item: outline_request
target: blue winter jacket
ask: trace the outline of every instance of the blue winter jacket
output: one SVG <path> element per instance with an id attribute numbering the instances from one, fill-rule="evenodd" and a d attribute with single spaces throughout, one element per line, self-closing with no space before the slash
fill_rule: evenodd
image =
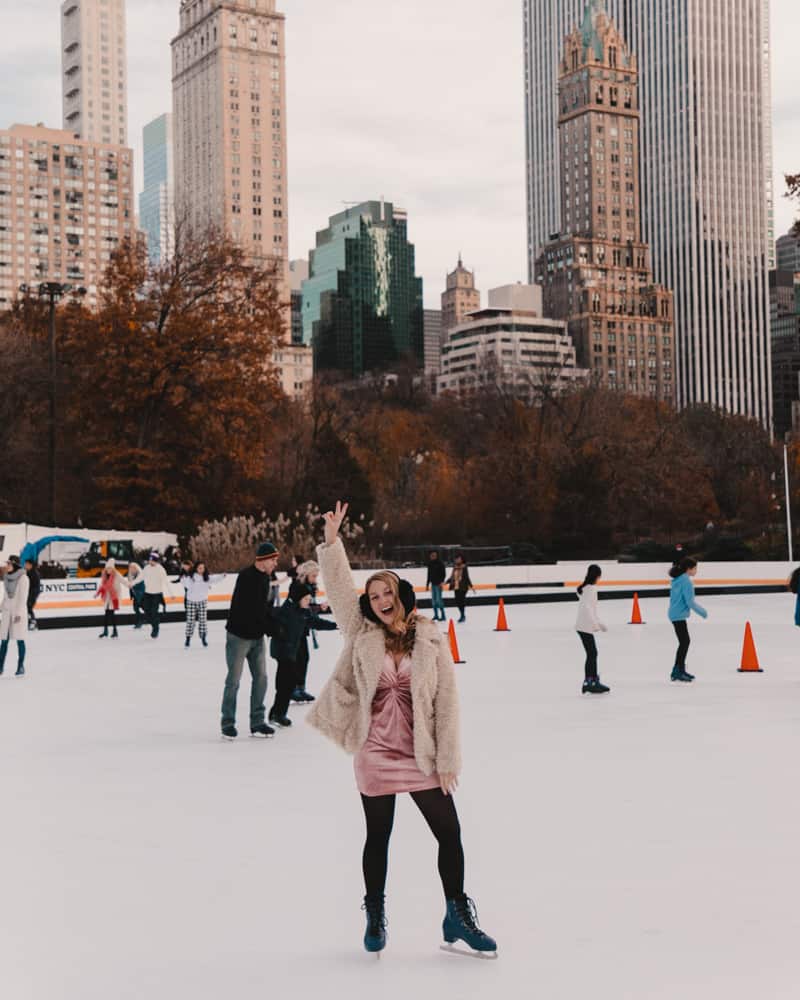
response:
<path id="1" fill-rule="evenodd" d="M 703 618 L 707 618 L 708 614 L 706 610 L 696 602 L 694 586 L 690 577 L 685 573 L 672 580 L 670 591 L 670 602 L 668 615 L 671 622 L 684 621 L 690 617 L 691 611 L 694 611 Z"/>
<path id="2" fill-rule="evenodd" d="M 800 627 L 800 592 L 798 592 L 795 608 L 795 625 Z"/>

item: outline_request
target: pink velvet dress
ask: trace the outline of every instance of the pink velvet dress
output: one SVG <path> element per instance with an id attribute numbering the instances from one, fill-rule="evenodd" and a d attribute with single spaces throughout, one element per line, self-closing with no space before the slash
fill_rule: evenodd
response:
<path id="1" fill-rule="evenodd" d="M 407 792 L 422 791 L 439 787 L 439 778 L 435 773 L 429 777 L 423 774 L 415 760 L 413 742 L 413 708 L 411 690 L 411 659 L 406 655 L 396 668 L 392 654 L 386 653 L 384 664 L 372 706 L 372 718 L 369 734 L 365 744 L 355 757 L 354 766 L 358 790 L 363 795 L 372 797 Z"/>

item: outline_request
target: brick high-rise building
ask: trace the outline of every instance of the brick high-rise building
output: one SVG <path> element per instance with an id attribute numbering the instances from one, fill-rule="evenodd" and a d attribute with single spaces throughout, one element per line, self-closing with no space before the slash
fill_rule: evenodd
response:
<path id="1" fill-rule="evenodd" d="M 285 47 L 285 15 L 276 11 L 274 0 L 180 0 L 180 33 L 172 40 L 176 224 L 201 231 L 212 225 L 230 234 L 255 262 L 276 265 L 280 292 L 285 305 L 285 342 L 273 358 L 287 396 L 301 396 L 311 379 L 311 352 L 308 346 L 292 344 L 291 296 L 289 275 Z"/>
<path id="2" fill-rule="evenodd" d="M 127 73 L 125 0 L 65 0 L 61 8 L 63 127 L 86 141 L 107 145 L 127 146 Z"/>
<path id="3" fill-rule="evenodd" d="M 447 275 L 445 292 L 441 295 L 442 313 L 442 334 L 445 340 L 448 331 L 453 327 L 463 322 L 468 313 L 480 309 L 481 302 L 480 293 L 475 286 L 475 274 L 464 267 L 460 254 L 456 269 Z"/>
<path id="4" fill-rule="evenodd" d="M 8 130 L 0 130 L 0 310 L 9 309 L 22 283 L 31 286 L 52 281 L 87 288 L 87 305 L 95 305 L 102 275 L 120 241 L 133 235 L 133 151 L 117 145 L 97 144 L 77 139 L 73 133 L 36 126 L 14 125 Z"/>
<path id="5" fill-rule="evenodd" d="M 594 0 L 588 5 L 582 25 L 567 36 L 559 77 L 559 147 L 561 167 L 561 212 L 566 235 L 546 244 L 536 264 L 536 278 L 543 285 L 545 315 L 567 320 L 580 365 L 590 369 L 596 379 L 606 386 L 672 401 L 675 393 L 672 292 L 654 283 L 647 244 L 641 238 L 639 175 L 640 114 L 637 61 L 614 24 Z"/>
<path id="6" fill-rule="evenodd" d="M 770 69 L 770 0 L 723 0 L 710 4 L 694 0 L 606 0 L 606 9 L 639 59 L 642 119 L 642 158 L 643 236 L 651 248 L 655 279 L 675 291 L 676 378 L 679 404 L 707 403 L 770 422 L 769 314 L 767 276 L 774 254 Z M 558 65 L 563 37 L 581 20 L 587 0 L 524 0 L 529 252 L 531 272 L 545 242 L 567 229 L 560 210 L 557 102 Z"/>
<path id="7" fill-rule="evenodd" d="M 251 256 L 262 261 L 276 260 L 288 303 L 288 222 L 285 57 L 285 16 L 276 11 L 274 0 L 180 0 L 180 32 L 172 42 L 176 202 L 177 224 L 187 223 L 199 231 L 213 224 L 231 234 Z"/>

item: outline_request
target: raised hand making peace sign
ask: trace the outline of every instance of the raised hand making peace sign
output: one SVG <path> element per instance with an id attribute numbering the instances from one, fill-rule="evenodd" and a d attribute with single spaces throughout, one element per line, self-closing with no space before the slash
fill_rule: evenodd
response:
<path id="1" fill-rule="evenodd" d="M 342 523 L 348 511 L 349 504 L 345 502 L 337 501 L 335 511 L 329 511 L 324 514 L 325 526 L 325 542 L 329 545 L 333 544 L 336 540 Z"/>

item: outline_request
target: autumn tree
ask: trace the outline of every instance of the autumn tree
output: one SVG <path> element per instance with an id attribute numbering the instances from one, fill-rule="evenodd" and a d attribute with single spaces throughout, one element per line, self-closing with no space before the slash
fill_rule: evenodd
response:
<path id="1" fill-rule="evenodd" d="M 83 309 L 65 314 L 59 348 L 68 383 L 68 432 L 85 487 L 79 507 L 85 521 L 190 530 L 201 519 L 261 508 L 268 489 L 265 472 L 271 425 L 281 395 L 270 360 L 284 328 L 275 269 L 251 263 L 233 240 L 213 231 L 198 236 L 179 230 L 174 256 L 162 265 L 150 265 L 142 245 L 128 241 L 119 248 L 108 270 L 97 311 Z"/>

